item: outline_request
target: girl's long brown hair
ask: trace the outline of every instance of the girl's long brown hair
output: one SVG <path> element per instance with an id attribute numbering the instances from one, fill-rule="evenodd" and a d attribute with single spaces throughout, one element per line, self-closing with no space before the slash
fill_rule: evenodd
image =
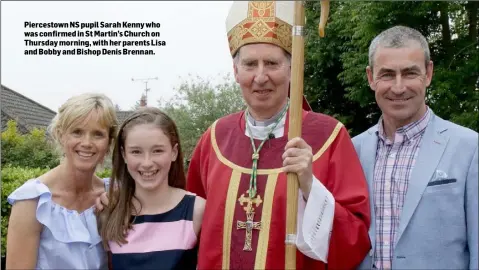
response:
<path id="1" fill-rule="evenodd" d="M 132 223 L 130 218 L 134 211 L 133 201 L 135 192 L 135 182 L 129 173 L 124 159 L 122 153 L 125 141 L 129 131 L 136 126 L 142 124 L 153 124 L 162 130 L 169 139 L 172 147 L 177 144 L 178 155 L 176 159 L 171 165 L 168 175 L 168 185 L 177 188 L 185 189 L 186 179 L 183 164 L 183 157 L 182 150 L 176 125 L 170 117 L 157 108 L 141 108 L 130 115 L 123 123 L 120 127 L 113 152 L 113 162 L 112 173 L 108 193 L 109 203 L 102 212 L 98 214 L 98 229 L 103 242 L 103 245 L 107 250 L 109 241 L 114 241 L 121 245 L 127 243 L 126 238 L 128 230 L 132 228 Z"/>

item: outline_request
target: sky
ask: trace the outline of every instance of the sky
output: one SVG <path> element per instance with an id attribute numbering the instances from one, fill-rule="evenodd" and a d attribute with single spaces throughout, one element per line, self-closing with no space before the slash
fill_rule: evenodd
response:
<path id="1" fill-rule="evenodd" d="M 225 22 L 232 1 L 217 1 L 213 2 L 201 1 L 187 2 L 183 1 L 133 2 L 53 1 L 49 2 L 41 1 L 1 1 L 1 84 L 55 111 L 71 96 L 86 92 L 98 92 L 106 94 L 122 110 L 130 110 L 140 98 L 146 85 L 140 79 L 159 78 L 148 82 L 148 105 L 157 105 L 157 100 L 171 98 L 174 93 L 174 88 L 191 75 L 210 79 L 215 82 L 232 71 L 232 60 L 228 49 Z M 102 39 L 125 40 L 145 40 L 158 39 L 166 42 L 166 46 L 149 47 L 154 50 L 155 55 L 64 55 L 58 56 L 48 55 L 24 55 L 25 49 L 69 49 L 68 47 L 56 48 L 43 46 L 33 47 L 25 45 L 25 31 L 74 31 L 74 28 L 25 28 L 25 22 L 39 23 L 60 22 L 68 23 L 72 21 L 83 23 L 99 22 L 160 23 L 160 28 L 153 31 L 160 31 L 160 38 L 131 38 L 119 37 Z M 31 40 L 77 40 L 80 38 L 58 38 L 38 37 Z M 144 31 L 140 29 L 102 29 L 91 30 L 123 30 Z M 148 49 L 145 47 L 131 47 L 131 49 Z M 82 40 L 96 40 L 101 38 L 86 38 Z M 132 82 L 132 78 L 140 80 Z"/>

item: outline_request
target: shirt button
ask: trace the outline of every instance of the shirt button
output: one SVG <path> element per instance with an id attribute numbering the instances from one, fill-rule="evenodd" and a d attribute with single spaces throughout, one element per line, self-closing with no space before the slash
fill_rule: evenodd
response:
<path id="1" fill-rule="evenodd" d="M 385 214 L 386 216 L 390 216 L 390 211 L 389 210 L 385 210 Z"/>

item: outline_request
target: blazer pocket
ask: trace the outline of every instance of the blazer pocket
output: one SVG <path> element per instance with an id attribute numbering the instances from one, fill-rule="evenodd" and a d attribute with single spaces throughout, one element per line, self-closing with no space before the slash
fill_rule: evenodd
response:
<path id="1" fill-rule="evenodd" d="M 458 181 L 454 178 L 449 178 L 451 179 L 445 179 L 433 181 L 429 182 L 427 186 L 435 186 L 448 184 L 457 182 Z"/>

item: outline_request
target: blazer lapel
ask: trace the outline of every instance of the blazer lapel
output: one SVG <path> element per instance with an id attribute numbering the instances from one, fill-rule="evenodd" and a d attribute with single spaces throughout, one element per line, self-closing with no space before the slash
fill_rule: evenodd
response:
<path id="1" fill-rule="evenodd" d="M 434 173 L 446 147 L 448 141 L 447 137 L 441 134 L 445 129 L 440 127 L 440 123 L 441 119 L 432 114 L 431 120 L 426 129 L 420 147 L 418 156 L 410 178 L 408 188 L 403 207 L 400 219 L 399 229 L 397 235 L 395 243 L 397 244 L 399 240 L 406 228 L 418 204 L 427 185 Z"/>
<path id="2" fill-rule="evenodd" d="M 367 181 L 370 198 L 371 223 L 370 225 L 369 236 L 372 243 L 372 248 L 371 253 L 373 254 L 375 247 L 374 245 L 375 241 L 375 217 L 374 196 L 373 198 L 374 190 L 374 172 L 376 156 L 377 144 L 378 138 L 376 133 L 378 129 L 376 125 L 368 130 L 368 135 L 365 140 L 361 147 L 361 158 L 363 168 Z"/>

